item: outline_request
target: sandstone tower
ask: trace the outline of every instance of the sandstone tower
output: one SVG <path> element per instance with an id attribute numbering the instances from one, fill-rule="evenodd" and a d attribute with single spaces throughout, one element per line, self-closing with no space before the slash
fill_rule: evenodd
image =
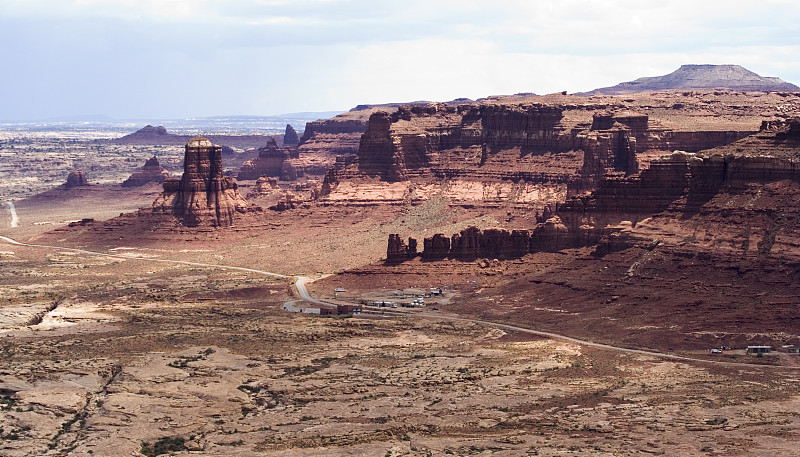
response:
<path id="1" fill-rule="evenodd" d="M 164 181 L 164 194 L 154 204 L 154 211 L 170 212 L 182 221 L 183 225 L 190 227 L 203 226 L 223 227 L 232 225 L 237 211 L 242 212 L 246 211 L 247 201 L 238 193 L 236 180 L 224 176 L 222 166 L 222 147 L 212 144 L 210 140 L 200 136 L 196 136 L 188 141 L 185 146 L 184 173 L 180 179 L 173 178 Z"/>

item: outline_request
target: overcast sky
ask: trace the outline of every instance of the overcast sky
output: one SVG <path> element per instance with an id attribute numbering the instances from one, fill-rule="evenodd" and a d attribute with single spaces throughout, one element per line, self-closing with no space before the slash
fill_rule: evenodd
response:
<path id="1" fill-rule="evenodd" d="M 739 64 L 764 76 L 775 76 L 800 85 L 800 3 L 796 0 L 679 0 L 559 1 L 533 0 L 0 0 L 0 119 L 40 119 L 70 115 L 101 114 L 119 118 L 156 119 L 238 114 L 265 115 L 304 111 L 346 110 L 358 104 L 425 100 L 440 101 L 524 92 L 584 91 L 642 77 L 669 73 L 686 63 Z"/>

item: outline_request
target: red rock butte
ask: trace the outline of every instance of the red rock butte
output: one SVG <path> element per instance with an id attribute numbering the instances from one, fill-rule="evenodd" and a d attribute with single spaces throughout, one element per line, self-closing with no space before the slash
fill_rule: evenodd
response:
<path id="1" fill-rule="evenodd" d="M 235 214 L 239 212 L 246 212 L 247 202 L 238 192 L 235 179 L 224 176 L 222 165 L 222 147 L 214 144 L 206 138 L 197 135 L 185 144 L 184 173 L 180 179 L 170 178 L 163 182 L 164 194 L 152 204 L 154 212 L 170 213 L 180 220 L 183 225 L 190 227 L 204 226 L 221 227 L 233 225 Z"/>

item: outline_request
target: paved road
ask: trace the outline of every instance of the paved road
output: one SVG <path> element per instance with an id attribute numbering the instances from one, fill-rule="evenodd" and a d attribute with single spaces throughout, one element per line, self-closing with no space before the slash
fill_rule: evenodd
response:
<path id="1" fill-rule="evenodd" d="M 558 340 L 566 341 L 582 345 L 625 353 L 642 355 L 680 361 L 752 368 L 795 370 L 800 370 L 800 366 L 788 366 L 758 365 L 739 362 L 731 362 L 716 360 L 701 359 L 653 351 L 640 350 L 620 347 L 584 340 L 550 332 L 545 332 L 512 325 L 489 321 L 420 312 L 382 311 L 377 314 L 455 321 L 474 323 L 514 331 L 521 332 Z M 79 249 L 56 246 L 22 243 L 5 236 L 0 236 L 1 240 L 13 245 L 51 249 L 55 249 L 121 259 L 179 264 L 242 271 L 282 278 L 291 278 L 291 276 L 260 270 L 234 266 L 174 260 L 131 256 L 126 256 Z M 302 300 L 319 305 L 326 303 L 312 297 L 304 285 L 312 279 L 302 276 L 295 276 L 296 280 L 295 284 Z M 303 309 L 294 306 L 296 301 L 284 303 L 284 309 L 299 312 Z"/>
<path id="2" fill-rule="evenodd" d="M 399 316 L 420 317 L 432 319 L 474 323 L 502 329 L 526 333 L 547 338 L 575 343 L 580 345 L 593 347 L 620 352 L 688 362 L 698 362 L 729 366 L 737 366 L 741 367 L 798 370 L 800 366 L 788 366 L 760 365 L 748 363 L 717 360 L 702 359 L 659 352 L 626 348 L 571 337 L 556 333 L 540 331 L 508 324 L 482 320 L 419 312 L 386 311 L 382 313 Z"/>

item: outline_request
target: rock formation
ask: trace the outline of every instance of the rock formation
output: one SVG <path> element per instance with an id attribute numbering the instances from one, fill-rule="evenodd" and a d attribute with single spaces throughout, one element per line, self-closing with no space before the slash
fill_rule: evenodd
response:
<path id="1" fill-rule="evenodd" d="M 66 181 L 63 185 L 65 189 L 69 189 L 82 186 L 87 186 L 89 184 L 84 174 L 81 170 L 76 169 L 71 171 L 68 176 Z"/>
<path id="2" fill-rule="evenodd" d="M 290 157 L 290 153 L 284 148 L 279 148 L 275 140 L 270 138 L 265 146 L 258 149 L 258 157 L 243 163 L 238 174 L 237 179 L 242 180 L 255 180 L 261 177 L 280 177 L 290 179 L 296 179 L 296 173 L 287 161 Z"/>
<path id="3" fill-rule="evenodd" d="M 462 260 L 474 260 L 479 258 L 498 259 L 507 259 L 520 257 L 530 252 L 531 233 L 526 230 L 515 230 L 511 231 L 501 228 L 491 228 L 483 230 L 472 226 L 465 229 L 449 238 L 442 234 L 436 234 L 423 240 L 422 258 L 426 260 L 434 260 L 446 258 Z M 390 234 L 387 249 L 387 262 L 394 263 L 405 261 L 417 256 L 417 241 L 413 238 L 409 238 L 407 244 L 396 234 Z"/>
<path id="4" fill-rule="evenodd" d="M 261 177 L 257 179 L 257 180 L 252 190 L 248 194 L 246 198 L 250 199 L 262 196 L 267 196 L 275 193 L 276 192 L 280 192 L 280 187 L 278 186 L 278 182 L 277 178 L 271 177 Z"/>
<path id="5" fill-rule="evenodd" d="M 185 142 L 188 137 L 180 135 L 171 134 L 167 132 L 166 128 L 162 126 L 155 127 L 151 125 L 146 126 L 134 132 L 112 141 L 113 143 L 122 144 L 180 144 Z"/>
<path id="6" fill-rule="evenodd" d="M 449 238 L 442 234 L 424 239 L 423 259 L 457 258 L 510 258 L 538 251 L 556 251 L 568 248 L 599 245 L 595 252 L 602 254 L 628 248 L 638 242 L 650 240 L 656 230 L 662 240 L 671 239 L 678 245 L 682 238 L 702 239 L 707 248 L 730 250 L 741 249 L 746 254 L 761 256 L 777 253 L 800 260 L 800 251 L 795 240 L 800 238 L 800 126 L 800 119 L 764 122 L 759 133 L 725 146 L 697 153 L 677 151 L 651 161 L 649 168 L 633 176 L 605 175 L 594 192 L 574 196 L 556 207 L 556 213 L 530 231 L 497 229 L 480 230 L 472 226 Z M 405 254 L 403 242 L 394 236 L 389 239 L 387 259 L 402 261 Z"/>
<path id="7" fill-rule="evenodd" d="M 284 135 L 284 139 L 283 143 L 284 147 L 291 147 L 298 146 L 299 142 L 299 138 L 297 133 L 293 127 L 287 123 Z"/>
<path id="8" fill-rule="evenodd" d="M 295 193 L 287 190 L 283 194 L 278 202 L 274 205 L 269 207 L 270 210 L 280 212 L 294 209 L 305 206 L 306 208 L 308 205 L 307 200 L 302 196 Z"/>
<path id="9" fill-rule="evenodd" d="M 406 244 L 398 234 L 390 234 L 387 249 L 386 262 L 393 263 L 402 262 L 406 260 L 409 260 L 417 256 L 417 241 L 413 238 L 408 238 L 408 244 Z"/>
<path id="10" fill-rule="evenodd" d="M 667 75 L 654 77 L 644 77 L 633 81 L 621 83 L 615 86 L 597 89 L 580 95 L 616 95 L 650 91 L 677 90 L 722 89 L 741 91 L 758 91 L 765 92 L 776 91 L 793 92 L 800 91 L 798 86 L 773 77 L 762 77 L 738 65 L 682 65 L 679 69 Z"/>
<path id="11" fill-rule="evenodd" d="M 129 178 L 122 183 L 122 187 L 135 187 L 144 185 L 151 182 L 161 183 L 171 176 L 165 168 L 161 167 L 156 156 L 151 157 L 153 158 L 148 159 L 143 167 L 133 172 Z"/>
<path id="12" fill-rule="evenodd" d="M 370 110 L 344 113 L 330 119 L 319 120 L 306 123 L 305 129 L 299 141 L 299 145 L 289 161 L 298 176 L 323 176 L 331 166 L 332 167 L 338 157 L 355 155 L 358 150 L 360 137 L 366 128 Z"/>
<path id="13" fill-rule="evenodd" d="M 155 212 L 169 212 L 179 219 L 184 225 L 190 227 L 204 226 L 221 227 L 233 225 L 236 212 L 246 212 L 248 203 L 238 194 L 236 179 L 224 176 L 222 168 L 222 148 L 213 144 L 206 138 L 198 136 L 189 140 L 185 145 L 184 172 L 180 179 L 171 178 L 164 181 L 164 194 L 152 205 Z"/>
<path id="14" fill-rule="evenodd" d="M 632 175 L 640 170 L 639 156 L 654 151 L 670 151 L 676 149 L 695 151 L 730 143 L 750 134 L 756 130 L 704 131 L 678 131 L 663 127 L 646 113 L 630 109 L 618 109 L 604 105 L 576 105 L 532 103 L 504 104 L 484 102 L 464 105 L 432 104 L 425 106 L 401 106 L 394 112 L 375 112 L 371 116 L 355 159 L 342 158 L 325 176 L 323 194 L 331 201 L 350 201 L 350 195 L 334 196 L 339 182 L 351 182 L 345 189 L 350 193 L 354 183 L 365 182 L 378 195 L 398 195 L 394 202 L 423 197 L 409 185 L 407 192 L 398 194 L 390 189 L 397 182 L 446 182 L 449 189 L 463 188 L 464 192 L 454 191 L 453 200 L 469 198 L 481 200 L 482 205 L 499 205 L 511 199 L 536 210 L 570 196 L 593 191 L 605 174 Z M 484 187 L 481 195 L 474 190 L 476 185 Z M 376 179 L 387 184 L 380 190 Z M 582 122 L 588 117 L 592 122 Z"/>

